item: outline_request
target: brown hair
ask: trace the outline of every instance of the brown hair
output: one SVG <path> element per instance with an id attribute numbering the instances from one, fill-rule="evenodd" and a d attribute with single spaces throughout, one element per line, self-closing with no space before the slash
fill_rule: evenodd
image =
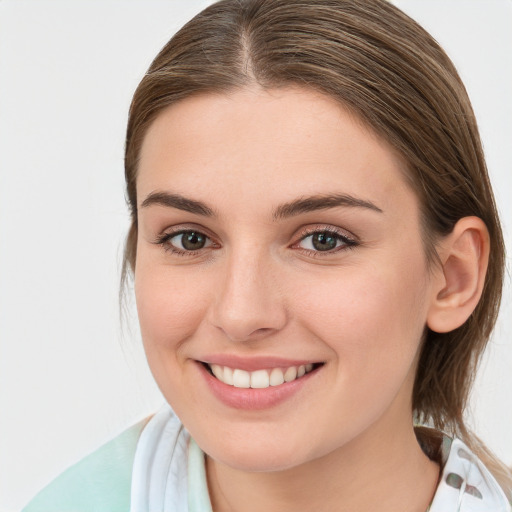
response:
<path id="1" fill-rule="evenodd" d="M 130 110 L 126 142 L 125 166 L 128 201 L 133 219 L 126 243 L 124 272 L 135 267 L 137 232 L 137 206 L 136 187 L 137 165 L 142 142 L 148 127 L 163 108 L 191 95 L 207 92 L 226 92 L 255 83 L 266 89 L 295 85 L 316 89 L 337 100 L 352 111 L 400 153 L 408 165 L 408 178 L 420 201 L 426 251 L 430 261 L 435 262 L 435 240 L 450 233 L 457 221 L 466 216 L 479 216 L 489 229 L 491 245 L 490 258 L 483 295 L 476 309 L 464 325 L 449 333 L 426 332 L 418 367 L 413 394 L 413 410 L 417 420 L 461 437 L 484 459 L 505 487 L 509 487 L 505 470 L 468 431 L 464 423 L 464 411 L 477 365 L 492 331 L 499 308 L 504 270 L 504 244 L 475 119 L 466 91 L 451 61 L 431 36 L 414 21 L 385 0 L 223 0 L 204 10 L 183 27 L 158 54 L 136 90 Z M 422 429 L 418 437 L 426 437 Z"/>

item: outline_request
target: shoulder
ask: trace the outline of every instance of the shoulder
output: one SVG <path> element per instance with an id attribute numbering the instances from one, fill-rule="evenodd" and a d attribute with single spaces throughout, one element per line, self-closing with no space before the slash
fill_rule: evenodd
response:
<path id="1" fill-rule="evenodd" d="M 105 512 L 129 511 L 130 505 L 130 494 L 132 467 L 138 440 L 142 431 L 148 420 L 146 419 L 134 425 L 83 459 L 66 470 L 35 496 L 35 497 L 21 512 L 65 512 Z"/>

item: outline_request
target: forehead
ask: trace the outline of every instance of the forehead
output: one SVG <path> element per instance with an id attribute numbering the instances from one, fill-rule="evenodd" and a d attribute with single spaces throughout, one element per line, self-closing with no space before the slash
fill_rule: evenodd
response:
<path id="1" fill-rule="evenodd" d="M 149 128 L 142 146 L 137 183 L 139 203 L 149 194 L 157 190 L 170 190 L 204 200 L 241 193 L 246 206 L 253 199 L 261 205 L 286 201 L 298 196 L 334 192 L 377 198 L 384 207 L 393 202 L 403 201 L 404 195 L 413 196 L 403 177 L 405 166 L 396 152 L 356 117 L 332 98 L 311 90 L 296 88 L 274 90 L 246 89 L 227 94 L 207 94 L 191 97 L 169 107 L 160 113 Z"/>

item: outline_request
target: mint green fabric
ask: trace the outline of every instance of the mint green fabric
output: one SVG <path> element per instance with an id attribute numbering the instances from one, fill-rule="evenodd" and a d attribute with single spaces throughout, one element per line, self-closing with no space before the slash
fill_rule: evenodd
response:
<path id="1" fill-rule="evenodd" d="M 111 441 L 102 446 L 94 452 L 66 470 L 46 487 L 24 508 L 22 512 L 128 512 L 130 508 L 130 494 L 132 469 L 137 443 L 141 432 L 148 420 L 144 420 L 131 427 Z"/>

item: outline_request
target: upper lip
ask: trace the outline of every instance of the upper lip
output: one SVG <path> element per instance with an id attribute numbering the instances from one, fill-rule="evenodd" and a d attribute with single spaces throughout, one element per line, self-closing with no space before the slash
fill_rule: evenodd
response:
<path id="1" fill-rule="evenodd" d="M 243 357 L 231 354 L 215 354 L 200 359 L 200 362 L 208 364 L 216 364 L 220 366 L 226 366 L 235 369 L 239 369 L 247 371 L 254 371 L 262 369 L 283 368 L 287 368 L 293 366 L 299 366 L 309 364 L 313 364 L 323 362 L 318 360 L 300 359 L 291 359 L 272 356 L 263 356 Z"/>

